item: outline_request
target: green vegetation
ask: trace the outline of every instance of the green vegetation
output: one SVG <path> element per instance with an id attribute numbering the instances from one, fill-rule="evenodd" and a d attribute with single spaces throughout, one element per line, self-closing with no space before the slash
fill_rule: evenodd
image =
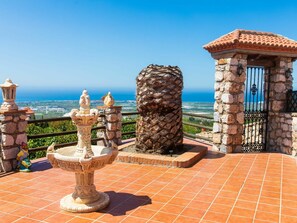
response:
<path id="1" fill-rule="evenodd" d="M 211 120 L 212 121 L 205 119 L 199 118 L 188 116 L 184 116 L 183 118 L 183 122 L 194 123 L 192 124 L 197 124 L 209 127 L 212 127 L 213 125 L 213 121 Z M 184 123 L 183 127 L 183 131 L 187 133 L 194 134 L 200 133 L 202 130 L 202 128 L 201 127 L 197 127 L 186 125 Z"/>
<path id="2" fill-rule="evenodd" d="M 28 135 L 36 135 L 50 133 L 55 133 L 68 131 L 72 131 L 76 130 L 75 124 L 74 126 L 71 121 L 67 121 L 44 122 L 32 124 L 28 125 L 27 132 Z M 51 137 L 47 137 L 35 139 L 29 139 L 28 144 L 29 148 L 35 148 L 39 147 L 48 146 L 54 142 L 57 144 L 64 143 L 77 142 L 77 134 L 70 134 L 66 135 Z M 185 116 L 184 115 L 183 122 L 185 122 L 202 125 L 212 127 L 213 123 L 212 121 L 204 119 Z M 183 125 L 183 131 L 192 134 L 201 133 L 201 127 L 195 127 L 187 125 Z M 136 124 L 129 124 L 127 125 L 123 125 L 122 129 L 122 133 L 132 132 L 136 132 Z M 30 152 L 30 159 L 36 159 L 41 157 L 45 157 L 47 151 L 43 150 L 43 151 Z M 136 121 L 137 116 L 132 116 L 128 117 L 123 117 L 123 123 Z M 123 135 L 122 138 L 123 140 L 135 137 L 135 134 L 131 134 L 127 135 Z M 96 138 L 96 131 L 92 131 L 92 138 Z"/>
<path id="3" fill-rule="evenodd" d="M 27 132 L 28 135 L 36 135 L 49 133 L 53 133 L 69 131 L 76 130 L 76 128 L 72 123 L 71 121 L 58 121 L 54 122 L 44 122 L 32 124 L 28 125 Z M 77 141 L 77 136 L 76 134 L 72 134 L 70 135 L 66 135 L 50 137 L 47 137 L 35 139 L 29 139 L 28 144 L 29 148 L 35 148 L 39 147 L 48 146 L 55 142 L 56 144 L 63 143 L 73 142 Z M 46 151 L 38 151 L 34 152 L 30 152 L 30 159 L 34 159 L 38 158 L 43 157 L 46 155 Z"/>

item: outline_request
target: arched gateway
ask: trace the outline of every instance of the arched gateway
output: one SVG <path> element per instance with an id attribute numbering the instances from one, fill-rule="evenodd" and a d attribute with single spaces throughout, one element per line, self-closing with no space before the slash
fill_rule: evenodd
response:
<path id="1" fill-rule="evenodd" d="M 297 42 L 277 34 L 262 32 L 243 30 L 235 30 L 205 45 L 204 49 L 208 50 L 216 61 L 215 82 L 215 93 L 213 137 L 214 149 L 227 153 L 239 152 L 277 151 L 289 154 L 292 154 L 292 114 L 286 111 L 286 109 L 292 88 L 292 63 L 297 59 Z"/>

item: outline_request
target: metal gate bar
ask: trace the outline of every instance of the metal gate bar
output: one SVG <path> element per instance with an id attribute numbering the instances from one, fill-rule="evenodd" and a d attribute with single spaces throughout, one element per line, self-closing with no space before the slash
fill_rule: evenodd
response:
<path id="1" fill-rule="evenodd" d="M 244 124 L 243 139 L 242 148 L 243 152 L 259 152 L 265 150 L 266 145 L 266 129 L 268 113 L 267 104 L 266 102 L 268 98 L 268 87 L 267 85 L 268 81 L 265 81 L 265 69 L 262 67 L 247 67 L 245 87 L 245 101 L 244 108 L 245 106 L 244 115 Z"/>

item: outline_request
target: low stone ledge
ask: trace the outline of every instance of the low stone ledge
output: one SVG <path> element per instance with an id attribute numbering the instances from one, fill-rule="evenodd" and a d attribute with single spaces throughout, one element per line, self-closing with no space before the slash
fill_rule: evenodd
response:
<path id="1" fill-rule="evenodd" d="M 184 139 L 184 143 L 187 144 L 193 145 L 194 147 L 188 151 L 176 157 L 172 157 L 159 155 L 148 154 L 136 153 L 121 151 L 123 149 L 136 143 L 135 141 L 131 141 L 120 146 L 119 147 L 119 153 L 117 157 L 117 161 L 120 162 L 139 164 L 147 165 L 160 166 L 176 168 L 185 168 L 189 167 L 193 165 L 203 158 L 207 153 L 209 145 L 204 145 L 194 140 Z"/>

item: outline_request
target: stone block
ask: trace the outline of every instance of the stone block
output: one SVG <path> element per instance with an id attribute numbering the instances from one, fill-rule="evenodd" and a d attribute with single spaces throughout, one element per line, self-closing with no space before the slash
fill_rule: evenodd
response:
<path id="1" fill-rule="evenodd" d="M 230 71 L 228 72 L 224 72 L 224 77 L 225 81 L 233 81 L 231 82 L 235 81 L 237 81 L 235 80 L 239 77 L 232 72 Z"/>
<path id="2" fill-rule="evenodd" d="M 222 115 L 222 122 L 228 124 L 233 124 L 235 121 L 234 115 L 232 114 L 224 114 L 226 115 Z"/>
<path id="3" fill-rule="evenodd" d="M 232 104 L 234 101 L 234 99 L 233 95 L 226 93 L 222 95 L 222 102 L 228 104 Z"/>
<path id="4" fill-rule="evenodd" d="M 213 143 L 217 144 L 221 144 L 221 133 L 217 133 L 213 134 Z"/>
<path id="5" fill-rule="evenodd" d="M 12 122 L 6 122 L 6 123 L 1 125 L 1 131 L 4 133 L 12 134 L 16 132 L 16 125 L 17 127 L 16 123 Z"/>
<path id="6" fill-rule="evenodd" d="M 13 118 L 10 114 L 9 116 L 3 116 L 4 119 L 0 121 L 9 121 L 13 120 Z"/>
<path id="7" fill-rule="evenodd" d="M 285 124 L 282 124 L 282 127 L 283 131 L 288 131 L 289 129 L 289 125 Z"/>
<path id="8" fill-rule="evenodd" d="M 109 122 L 117 122 L 118 120 L 118 115 L 116 114 L 108 114 L 110 115 L 106 115 L 106 120 Z"/>
<path id="9" fill-rule="evenodd" d="M 231 136 L 227 135 L 223 135 L 222 140 L 222 144 L 227 145 L 233 144 L 232 143 L 233 141 Z"/>
<path id="10" fill-rule="evenodd" d="M 106 128 L 107 126 L 107 130 L 112 131 L 116 131 L 118 127 L 118 123 L 107 123 Z"/>
<path id="11" fill-rule="evenodd" d="M 118 113 L 117 116 L 118 116 L 118 120 L 120 120 L 121 122 L 122 118 L 122 113 Z"/>
<path id="12" fill-rule="evenodd" d="M 223 113 L 224 109 L 223 105 L 221 104 L 219 104 L 218 107 L 218 111 L 221 115 Z"/>
<path id="13" fill-rule="evenodd" d="M 219 151 L 219 147 L 215 145 L 213 145 L 212 148 L 213 151 Z"/>
<path id="14" fill-rule="evenodd" d="M 117 131 L 115 135 L 116 135 L 116 138 L 121 139 L 122 137 L 122 132 L 121 131 Z"/>
<path id="15" fill-rule="evenodd" d="M 236 115 L 236 119 L 239 125 L 240 124 L 244 124 L 244 114 L 245 113 L 241 112 Z"/>
<path id="16" fill-rule="evenodd" d="M 19 117 L 14 117 L 13 121 L 16 122 L 18 122 L 19 121 Z"/>
<path id="17" fill-rule="evenodd" d="M 107 134 L 107 139 L 110 140 L 114 138 L 115 137 L 115 133 L 113 131 L 109 132 L 111 131 L 107 131 L 106 136 Z"/>
<path id="18" fill-rule="evenodd" d="M 232 114 L 237 113 L 238 113 L 240 106 L 239 104 L 231 104 L 233 105 L 228 104 L 224 106 L 226 112 L 230 113 L 234 113 Z"/>
<path id="19" fill-rule="evenodd" d="M 220 152 L 227 153 L 232 153 L 232 146 L 220 145 Z"/>
<path id="20" fill-rule="evenodd" d="M 5 160 L 14 159 L 16 159 L 17 155 L 19 151 L 19 148 L 17 147 L 11 147 L 13 148 L 2 149 L 1 154 L 2 154 L 2 158 Z"/>
<path id="21" fill-rule="evenodd" d="M 20 115 L 20 119 L 22 120 L 26 120 L 27 118 L 27 116 L 25 115 Z"/>
<path id="22" fill-rule="evenodd" d="M 236 125 L 228 125 L 230 124 L 226 125 L 227 124 L 223 125 L 223 133 L 224 133 L 228 134 L 233 135 L 237 134 L 238 126 Z"/>
<path id="23" fill-rule="evenodd" d="M 4 172 L 9 172 L 13 170 L 12 164 L 11 161 L 7 160 L 1 160 L 0 158 L 0 162 L 1 168 L 3 171 Z"/>
<path id="24" fill-rule="evenodd" d="M 222 95 L 223 94 L 219 91 L 216 91 L 214 95 L 214 99 L 219 100 L 217 99 L 221 99 Z"/>
<path id="25" fill-rule="evenodd" d="M 27 143 L 27 136 L 24 132 L 24 134 L 18 134 L 16 140 L 16 144 L 20 145 L 24 142 Z"/>
<path id="26" fill-rule="evenodd" d="M 219 122 L 220 118 L 220 114 L 218 112 L 214 112 L 214 122 Z M 297 129 L 297 128 L 296 127 L 296 129 Z"/>
<path id="27" fill-rule="evenodd" d="M 25 132 L 27 127 L 27 122 L 26 121 L 22 121 L 18 123 L 18 132 Z"/>
<path id="28" fill-rule="evenodd" d="M 236 100 L 240 103 L 243 103 L 244 101 L 244 93 L 240 93 L 239 95 L 238 93 L 238 99 Z"/>
<path id="29" fill-rule="evenodd" d="M 272 101 L 272 110 L 276 112 L 278 112 L 282 110 L 283 108 L 284 110 L 284 106 L 286 104 L 282 101 Z"/>
<path id="30" fill-rule="evenodd" d="M 290 140 L 286 138 L 283 140 L 283 145 L 287 147 L 292 147 L 292 140 Z"/>
<path id="31" fill-rule="evenodd" d="M 5 134 L 2 134 L 2 142 L 3 146 L 13 146 L 14 144 L 14 140 L 13 136 Z"/>
<path id="32" fill-rule="evenodd" d="M 217 123 L 214 123 L 213 126 L 213 133 L 217 133 L 221 132 L 221 124 Z"/>
<path id="33" fill-rule="evenodd" d="M 242 146 L 240 145 L 241 146 L 236 146 L 236 147 L 233 152 L 238 153 L 242 153 Z"/>
<path id="34" fill-rule="evenodd" d="M 220 83 L 216 82 L 215 82 L 214 86 L 214 90 L 217 91 L 221 90 L 220 89 L 220 85 L 221 87 Z"/>
<path id="35" fill-rule="evenodd" d="M 224 75 L 222 71 L 216 71 L 215 74 L 215 81 L 220 82 L 224 79 Z"/>
<path id="36" fill-rule="evenodd" d="M 220 65 L 224 65 L 228 63 L 229 62 L 228 59 L 224 58 L 220 58 L 222 59 L 219 59 L 217 64 Z"/>
<path id="37" fill-rule="evenodd" d="M 283 93 L 286 89 L 286 87 L 284 83 L 277 83 L 276 82 L 275 87 L 273 90 L 278 93 Z"/>

